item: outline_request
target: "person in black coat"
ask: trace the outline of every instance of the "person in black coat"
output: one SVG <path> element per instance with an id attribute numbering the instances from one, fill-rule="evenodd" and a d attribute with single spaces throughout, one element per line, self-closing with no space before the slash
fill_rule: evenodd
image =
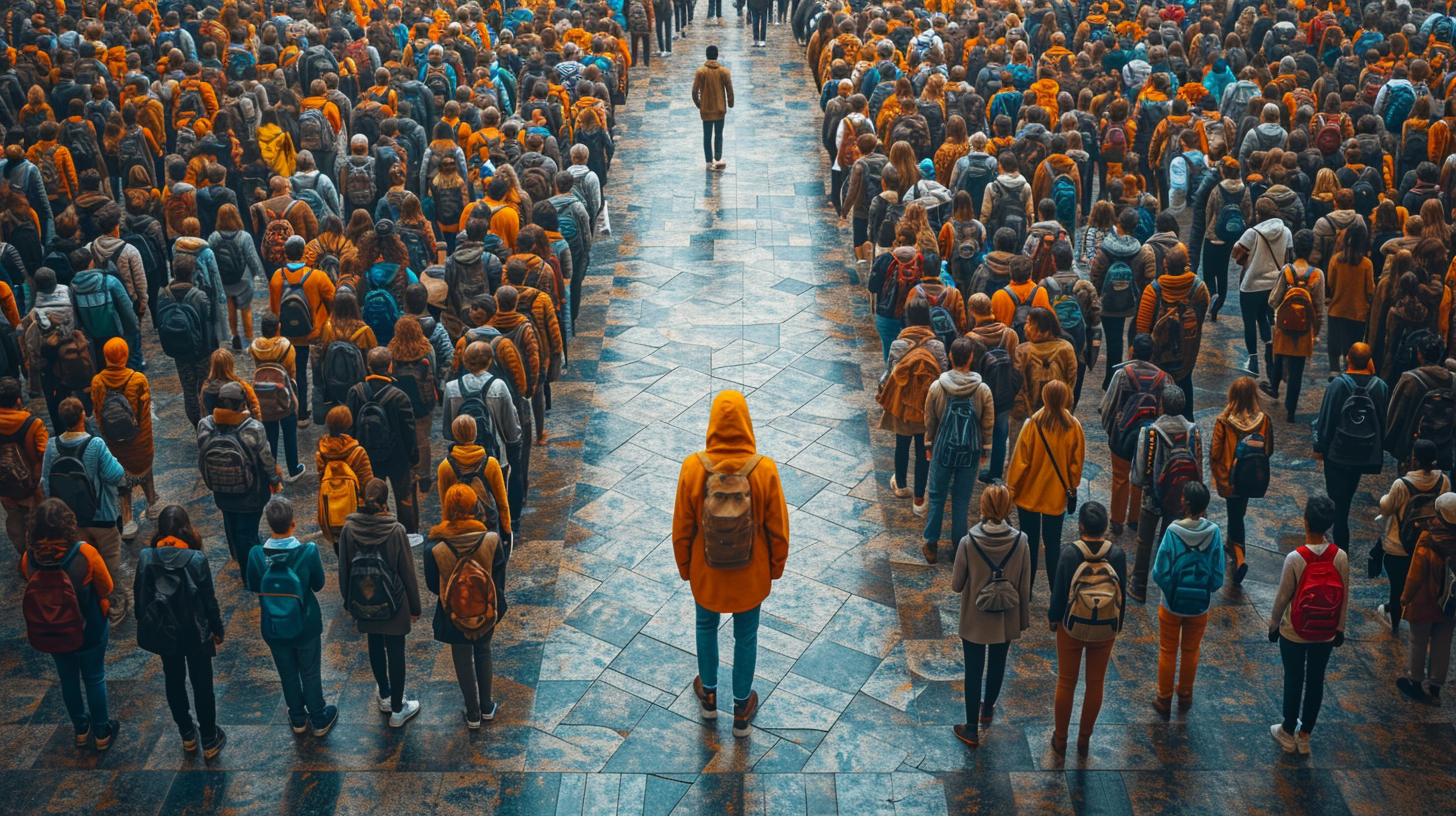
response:
<path id="1" fill-rule="evenodd" d="M 200 738 L 205 759 L 214 759 L 226 742 L 226 733 L 217 725 L 212 660 L 224 638 L 224 626 L 214 589 L 212 573 L 198 533 L 193 527 L 185 508 L 175 504 L 162 508 L 150 548 L 140 552 L 134 584 L 134 597 L 146 602 L 137 607 L 137 647 L 161 656 L 167 701 L 188 753 L 196 752 Z M 159 609 L 170 609 L 175 617 L 179 612 L 185 626 L 179 631 L 169 631 L 170 616 L 155 614 Z M 187 695 L 187 680 L 191 679 L 197 719 L 194 725 Z M 173 603 L 165 606 L 151 602 L 172 597 Z"/>
<path id="2" fill-rule="evenodd" d="M 355 419 L 351 433 L 365 448 L 376 476 L 387 480 L 395 497 L 398 520 L 411 535 L 419 532 L 419 518 L 413 468 L 418 461 L 419 447 L 415 443 L 415 419 L 412 405 L 406 393 L 396 386 L 390 374 L 394 359 L 386 347 L 376 347 L 368 353 L 366 362 L 369 373 L 364 382 L 356 385 L 346 394 L 345 403 Z"/>

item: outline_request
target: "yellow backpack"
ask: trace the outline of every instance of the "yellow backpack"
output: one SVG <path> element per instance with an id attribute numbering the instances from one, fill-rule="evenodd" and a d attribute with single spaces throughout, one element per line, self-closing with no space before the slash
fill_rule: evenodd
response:
<path id="1" fill-rule="evenodd" d="M 357 511 L 360 485 L 357 475 L 344 458 L 328 461 L 320 477 L 318 500 L 319 529 L 331 542 L 336 540 L 348 516 Z"/>

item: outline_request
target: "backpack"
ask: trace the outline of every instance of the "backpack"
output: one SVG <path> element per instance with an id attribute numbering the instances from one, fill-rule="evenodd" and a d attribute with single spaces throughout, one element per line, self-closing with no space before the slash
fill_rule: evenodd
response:
<path id="1" fill-rule="evenodd" d="M 1393 132 L 1399 132 L 1403 123 L 1408 118 L 1416 97 L 1413 87 L 1409 85 L 1388 86 L 1384 109 L 1383 120 L 1387 130 Z"/>
<path id="2" fill-rule="evenodd" d="M 1186 430 L 1170 436 L 1154 424 L 1149 429 L 1148 455 L 1151 460 L 1153 480 L 1153 495 L 1164 518 L 1170 520 L 1182 517 L 1184 511 L 1183 492 L 1184 485 L 1191 481 L 1202 481 L 1200 464 L 1191 452 L 1191 432 Z"/>
<path id="3" fill-rule="evenodd" d="M 421 230 L 412 226 L 397 224 L 396 233 L 407 248 L 409 257 L 408 267 L 415 272 L 419 272 L 431 265 L 430 254 Z M 386 340 L 380 342 L 386 344 Z"/>
<path id="4" fill-rule="evenodd" d="M 1268 452 L 1268 437 L 1264 430 L 1268 421 L 1266 416 L 1266 425 L 1257 430 L 1242 434 L 1235 445 L 1234 459 L 1229 470 L 1229 479 L 1233 496 L 1247 499 L 1252 498 L 1263 498 L 1266 494 L 1270 479 L 1270 462 Z"/>
<path id="5" fill-rule="evenodd" d="M 1186 207 L 1190 192 L 1196 188 L 1196 180 L 1208 164 L 1202 151 L 1192 150 L 1177 154 L 1170 161 L 1168 170 L 1170 193 L 1170 210 L 1180 211 Z"/>
<path id="6" fill-rule="evenodd" d="M 327 149 L 331 145 L 333 133 L 332 127 L 320 109 L 311 107 L 300 114 L 297 121 L 297 125 L 300 136 L 300 144 L 298 148 L 315 152 Z"/>
<path id="7" fill-rule="evenodd" d="M 314 332 L 314 313 L 305 293 L 305 285 L 313 270 L 309 268 L 295 285 L 287 280 L 287 272 L 296 272 L 302 264 L 289 263 L 280 274 L 282 293 L 279 304 L 279 320 L 282 337 L 307 338 Z"/>
<path id="8" fill-rule="evenodd" d="M 1444 477 L 1438 478 L 1432 488 L 1419 491 L 1408 478 L 1402 477 L 1398 480 L 1405 485 L 1407 501 L 1397 527 L 1399 540 L 1406 553 L 1414 553 L 1417 541 L 1422 533 L 1432 528 L 1437 519 L 1435 504 L 1436 499 L 1449 488 L 1449 481 Z"/>
<path id="9" fill-rule="evenodd" d="M 60 200 L 60 205 L 52 205 L 53 209 L 63 209 L 69 202 L 61 175 L 55 161 L 55 154 L 61 145 L 53 145 L 40 155 L 37 164 L 39 172 L 47 197 L 54 201 Z"/>
<path id="10" fill-rule="evenodd" d="M 179 300 L 169 287 L 164 287 L 158 292 L 155 322 L 160 343 L 165 354 L 175 360 L 196 360 L 208 351 L 208 335 L 203 323 L 203 317 L 187 296 Z"/>
<path id="11" fill-rule="evenodd" d="M 1079 356 L 1085 355 L 1088 326 L 1080 304 L 1067 288 L 1063 288 L 1051 302 L 1052 309 L 1059 321 L 1062 331 L 1070 337 L 1072 346 Z"/>
<path id="12" fill-rule="evenodd" d="M 489 459 L 484 458 L 472 469 L 466 470 L 453 459 L 453 455 L 447 455 L 446 461 L 455 477 L 457 483 L 470 487 L 476 494 L 475 516 L 486 525 L 488 529 L 499 532 L 500 528 L 498 506 L 495 497 L 486 480 L 485 471 Z"/>
<path id="13" fill-rule="evenodd" d="M 95 437 L 90 436 L 73 443 L 62 442 L 58 435 L 55 439 L 56 454 L 49 473 L 46 493 L 49 497 L 61 499 L 75 514 L 78 527 L 90 527 L 100 509 L 100 488 L 94 482 L 84 463 L 84 457 L 87 449 Z"/>
<path id="14" fill-rule="evenodd" d="M 1369 386 L 1355 384 L 1353 379 L 1343 375 L 1355 388 L 1345 399 L 1335 419 L 1335 426 L 1329 450 L 1331 459 L 1338 463 L 1342 461 L 1358 464 L 1365 462 L 1376 456 L 1381 449 L 1382 433 L 1375 405 L 1369 394 Z"/>
<path id="15" fill-rule="evenodd" d="M 1054 275 L 1056 271 L 1056 264 L 1054 254 L 1054 248 L 1058 242 L 1059 236 L 1052 234 L 1043 234 L 1036 242 L 1031 254 L 1032 268 L 1031 280 L 1038 282 L 1042 281 Z"/>
<path id="16" fill-rule="evenodd" d="M 199 468 L 206 486 L 215 493 L 226 496 L 246 496 L 254 490 L 257 476 L 256 469 L 238 437 L 236 430 L 225 432 L 218 429 L 199 452 Z"/>
<path id="17" fill-rule="evenodd" d="M 628 30 L 633 33 L 644 33 L 650 30 L 647 14 L 643 0 L 630 0 L 627 13 L 628 25 Z"/>
<path id="18" fill-rule="evenodd" d="M 926 347 L 928 340 L 922 340 L 911 347 L 893 367 L 886 371 L 879 384 L 876 400 L 885 412 L 908 424 L 921 424 L 925 421 L 924 400 L 930 386 L 941 374 L 940 364 L 935 357 Z"/>
<path id="19" fill-rule="evenodd" d="M 1323 156 L 1329 157 L 1338 152 L 1344 140 L 1339 117 L 1335 116 L 1327 120 L 1323 114 L 1315 117 L 1319 125 L 1313 141 L 1315 146 Z"/>
<path id="20" fill-rule="evenodd" d="M 1401 160 L 1401 169 L 1402 173 L 1415 170 L 1421 163 L 1429 160 L 1428 144 L 1429 134 L 1429 122 L 1418 127 L 1411 122 L 1403 137 Z"/>
<path id="21" fill-rule="evenodd" d="M 95 374 L 95 365 L 90 342 L 85 333 L 79 329 L 66 330 L 64 323 L 53 323 L 53 330 L 42 333 L 42 356 L 54 359 L 54 370 L 63 383 L 74 390 L 88 389 Z"/>
<path id="22" fill-rule="evenodd" d="M 1198 328 L 1197 319 L 1187 300 L 1168 301 L 1164 299 L 1161 285 L 1155 280 L 1151 285 L 1156 298 L 1152 334 L 1155 350 L 1153 362 L 1166 370 L 1175 370 L 1185 365 L 1185 355 L 1192 350 L 1192 341 L 1196 339 Z"/>
<path id="23" fill-rule="evenodd" d="M 302 635 L 304 630 L 304 589 L 301 581 L 293 567 L 295 549 L 290 549 L 282 552 L 264 553 L 266 569 L 259 583 L 259 594 L 262 634 L 265 640 L 291 640 Z"/>
<path id="24" fill-rule="evenodd" d="M 1033 308 L 1037 293 L 1045 288 L 1036 283 L 1031 291 L 1023 301 L 1008 284 L 1004 289 L 1015 305 L 1011 327 L 1023 342 L 1026 338 L 1025 331 L 1026 321 L 1032 308 Z"/>
<path id="25" fill-rule="evenodd" d="M 441 585 L 440 602 L 451 622 L 468 640 L 477 640 L 492 632 L 498 617 L 498 598 L 492 575 L 473 557 L 491 533 L 487 531 L 481 535 L 474 546 L 462 553 L 456 553 L 447 542 L 441 541 L 432 552 L 438 561 L 446 554 L 455 561 Z"/>
<path id="26" fill-rule="evenodd" d="M 338 339 L 331 343 L 325 351 L 321 369 L 325 400 L 330 403 L 343 403 L 348 392 L 353 386 L 364 381 L 367 375 L 363 351 L 351 340 Z M 362 327 L 355 334 L 355 338 L 363 331 Z"/>
<path id="27" fill-rule="evenodd" d="M 932 449 L 932 459 L 941 466 L 948 468 L 960 468 L 971 467 L 978 461 L 983 445 L 980 420 L 971 397 L 956 397 L 949 400 L 941 418 Z"/>
<path id="28" fill-rule="evenodd" d="M 253 54 L 240 46 L 230 45 L 226 50 L 225 60 L 227 77 L 232 82 L 241 82 L 245 79 L 246 69 L 257 64 Z"/>
<path id="29" fill-rule="evenodd" d="M 96 157 L 92 128 L 86 120 L 78 121 L 67 119 L 62 124 L 60 139 L 70 152 L 78 173 L 86 169 L 96 169 Z"/>
<path id="30" fill-rule="evenodd" d="M 960 189 L 967 191 L 972 198 L 974 212 L 979 213 L 986 188 L 996 177 L 998 171 L 994 158 L 987 156 L 973 157 L 968 158 L 966 169 L 961 178 Z"/>
<path id="31" fill-rule="evenodd" d="M 918 285 L 915 290 L 920 296 L 926 300 L 930 308 L 930 328 L 945 348 L 949 348 L 951 344 L 960 333 L 949 310 L 944 305 L 950 295 L 954 290 L 950 288 L 944 288 L 939 297 L 933 299 L 926 294 L 923 285 Z"/>
<path id="32" fill-rule="evenodd" d="M 1127 397 L 1119 410 L 1109 442 L 1113 454 L 1124 460 L 1132 460 L 1136 453 L 1137 443 L 1146 430 L 1161 414 L 1161 392 L 1169 376 L 1162 369 L 1128 364 L 1121 369 L 1133 390 Z"/>
<path id="33" fill-rule="evenodd" d="M 704 451 L 696 455 L 707 472 L 705 483 L 700 524 L 704 538 L 704 556 L 706 565 L 718 569 L 737 569 L 748 565 L 752 559 L 754 542 L 758 528 L 753 511 L 753 497 L 749 476 L 763 457 L 755 453 L 736 471 L 718 471 Z"/>
<path id="34" fill-rule="evenodd" d="M 360 486 L 357 474 L 345 459 L 334 459 L 327 462 L 320 475 L 318 498 L 318 517 L 320 529 L 336 539 L 349 515 L 357 512 Z"/>
<path id="35" fill-rule="evenodd" d="M 241 282 L 248 273 L 244 260 L 239 256 L 239 252 L 233 239 L 227 236 L 222 236 L 222 240 L 213 248 L 220 281 L 225 286 L 232 286 Z"/>
<path id="36" fill-rule="evenodd" d="M 1442 574 L 1439 578 L 1441 582 L 1441 588 L 1437 595 L 1436 603 L 1442 615 L 1448 618 L 1456 617 L 1456 575 L 1448 561 L 1441 570 Z"/>
<path id="37" fill-rule="evenodd" d="M 174 566 L 153 558 L 153 568 L 142 572 L 149 579 L 140 589 L 135 600 L 138 620 L 138 647 L 155 653 L 192 649 L 204 642 L 209 628 L 202 611 L 197 587 L 187 568 L 193 556 L 189 553 L 189 558 Z"/>
<path id="38" fill-rule="evenodd" d="M 364 389 L 365 402 L 359 409 L 355 418 L 356 437 L 370 457 L 371 461 L 384 461 L 396 445 L 395 430 L 388 414 L 379 399 L 392 385 L 387 386 L 379 392 L 371 394 L 367 384 Z"/>
<path id="39" fill-rule="evenodd" d="M 433 96 L 448 100 L 452 98 L 453 88 L 445 64 L 441 63 L 440 65 L 431 65 L 426 68 L 424 76 L 422 80 L 425 86 Z"/>
<path id="40" fill-rule="evenodd" d="M 1246 230 L 1246 226 L 1241 207 L 1238 202 L 1225 202 L 1219 210 L 1214 223 L 1214 235 L 1220 240 L 1226 243 L 1239 240 Z"/>
<path id="41" fill-rule="evenodd" d="M 437 402 L 434 373 L 429 357 L 412 361 L 396 360 L 393 365 L 393 375 L 397 385 L 409 399 L 416 418 L 430 416 Z"/>
<path id="42" fill-rule="evenodd" d="M 266 422 L 280 421 L 294 413 L 297 407 L 297 402 L 294 392 L 293 380 L 278 362 L 260 362 L 255 366 L 252 384 L 258 400 L 261 413 L 260 420 Z"/>
<path id="43" fill-rule="evenodd" d="M 352 156 L 343 165 L 341 172 L 345 203 L 353 208 L 370 208 L 378 197 L 376 193 L 376 182 L 375 159 L 369 156 L 362 162 L 356 162 L 357 156 Z"/>
<path id="44" fill-rule="evenodd" d="M 1424 388 L 1418 404 L 1413 425 L 1413 440 L 1427 439 L 1436 444 L 1438 452 L 1437 466 L 1447 470 L 1452 464 L 1453 443 L 1456 443 L 1456 397 L 1449 388 L 1441 388 L 1427 381 L 1421 370 L 1417 369 L 1412 372 Z"/>
<path id="45" fill-rule="evenodd" d="M 924 257 L 917 253 L 912 261 L 903 261 L 893 254 L 882 285 L 881 300 L 892 300 L 895 304 L 894 314 L 898 317 L 902 314 L 910 288 L 924 277 Z"/>
<path id="46" fill-rule="evenodd" d="M 101 338 L 117 337 L 122 334 L 113 304 L 113 299 L 105 273 L 96 272 L 91 274 L 83 274 L 74 279 L 71 290 L 76 302 L 81 324 L 90 337 Z"/>
<path id="47" fill-rule="evenodd" d="M 289 202 L 281 213 L 274 213 L 263 208 L 269 218 L 262 237 L 262 260 L 267 267 L 276 269 L 285 265 L 288 261 L 284 248 L 287 239 L 294 236 L 295 232 L 288 217 L 294 208 L 302 202 L 294 200 Z"/>
<path id="48" fill-rule="evenodd" d="M 1312 268 L 1306 268 L 1303 274 L 1297 273 L 1292 265 L 1286 265 L 1283 270 L 1286 287 L 1286 291 L 1275 313 L 1275 322 L 1281 332 L 1288 335 L 1303 334 L 1311 330 L 1314 307 L 1309 288 L 1313 275 Z"/>
<path id="49" fill-rule="evenodd" d="M 1068 231 L 1075 229 L 1078 215 L 1078 201 L 1076 184 L 1070 176 L 1062 174 L 1053 181 L 1051 189 L 1051 197 L 1056 205 L 1056 220 Z"/>
<path id="50" fill-rule="evenodd" d="M 1134 274 L 1129 264 L 1124 260 L 1119 259 L 1112 263 L 1105 274 L 1102 287 L 1101 297 L 1104 311 L 1110 313 L 1125 313 L 1137 309 L 1140 294 L 1136 291 Z"/>
<path id="51" fill-rule="evenodd" d="M 33 453 L 28 453 L 27 437 L 34 424 L 39 421 L 37 417 L 31 416 L 25 420 L 14 434 L 0 434 L 0 495 L 10 499 L 21 500 L 33 497 L 40 482 L 39 463 Z"/>
<path id="52" fill-rule="evenodd" d="M 108 442 L 112 443 L 125 444 L 135 439 L 139 432 L 139 420 L 135 408 L 126 395 L 125 390 L 136 373 L 133 373 L 119 390 L 105 386 L 105 395 L 97 414 L 100 429 Z"/>
<path id="53" fill-rule="evenodd" d="M 1328 542 L 1322 555 L 1317 555 L 1305 544 L 1296 549 L 1306 564 L 1289 608 L 1291 626 L 1298 637 L 1305 641 L 1324 642 L 1333 639 L 1337 632 L 1346 595 L 1345 586 L 1334 563 L 1338 548 Z"/>
<path id="54" fill-rule="evenodd" d="M 1021 601 L 1020 592 L 1017 586 L 1005 577 L 1004 568 L 1016 551 L 1015 544 L 1010 548 L 999 564 L 993 562 L 982 548 L 974 535 L 968 533 L 967 538 L 980 557 L 990 569 L 990 575 L 987 581 L 976 593 L 973 602 L 979 612 L 997 614 L 1007 612 L 1019 608 Z"/>
<path id="55" fill-rule="evenodd" d="M 1125 158 L 1129 145 L 1126 128 L 1126 121 L 1122 122 L 1112 122 L 1107 125 L 1102 138 L 1101 152 L 1104 160 L 1108 163 L 1121 163 Z"/>
<path id="56" fill-rule="evenodd" d="M 80 604 L 78 588 L 82 584 L 72 575 L 72 565 L 79 552 L 81 542 L 73 544 L 65 557 L 59 563 L 43 565 L 29 552 L 23 557 L 30 560 L 32 571 L 27 581 L 22 601 L 22 611 L 30 644 L 36 651 L 52 654 L 66 654 L 79 650 L 84 644 L 86 621 Z"/>
<path id="57" fill-rule="evenodd" d="M 149 145 L 144 131 L 140 126 L 123 136 L 118 144 L 118 167 L 121 179 L 130 179 L 131 170 L 136 167 L 144 168 L 149 179 L 153 178 L 155 169 L 153 160 L 154 156 Z"/>
<path id="58" fill-rule="evenodd" d="M 320 221 L 331 215 L 337 215 L 320 194 L 314 187 L 302 186 L 301 179 L 293 178 L 293 194 L 295 198 L 308 206 L 316 215 Z"/>
<path id="59" fill-rule="evenodd" d="M 1171 612 L 1183 616 L 1200 615 L 1208 610 L 1212 596 L 1210 586 L 1214 569 L 1212 559 L 1222 556 L 1210 546 L 1202 550 L 1195 549 L 1170 529 L 1168 534 L 1172 535 L 1176 543 L 1169 576 L 1170 584 L 1165 600 Z"/>
<path id="60" fill-rule="evenodd" d="M 344 589 L 344 605 L 353 617 L 359 622 L 382 622 L 392 620 L 405 603 L 405 590 L 399 575 L 393 570 L 383 557 L 382 546 L 357 546 L 350 562 L 349 582 Z"/>
<path id="61" fill-rule="evenodd" d="M 999 180 L 995 183 L 1000 189 L 1001 194 L 993 208 L 989 231 L 993 236 L 996 230 L 1003 227 L 1011 228 L 1016 234 L 1016 242 L 1018 246 L 1024 243 L 1028 229 L 1027 219 L 1020 195 L 1020 186 L 1010 192 Z"/>
<path id="62" fill-rule="evenodd" d="M 1111 541 L 1105 541 L 1098 552 L 1092 552 L 1085 542 L 1078 539 L 1072 543 L 1082 552 L 1084 560 L 1076 569 L 1070 583 L 1067 606 L 1061 625 L 1068 635 L 1078 640 L 1089 642 L 1101 642 L 1115 638 L 1122 626 L 1123 591 L 1116 572 L 1105 557 L 1112 547 Z"/>

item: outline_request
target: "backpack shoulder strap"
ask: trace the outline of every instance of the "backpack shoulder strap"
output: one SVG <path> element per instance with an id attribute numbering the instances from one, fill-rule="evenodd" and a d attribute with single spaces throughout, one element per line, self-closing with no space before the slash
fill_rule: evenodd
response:
<path id="1" fill-rule="evenodd" d="M 748 461 L 737 471 L 737 475 L 746 477 L 752 472 L 763 458 L 762 455 L 755 454 L 748 459 Z"/>
<path id="2" fill-rule="evenodd" d="M 701 451 L 695 454 L 699 460 L 710 475 L 718 473 L 717 472 L 714 465 L 705 451 Z"/>

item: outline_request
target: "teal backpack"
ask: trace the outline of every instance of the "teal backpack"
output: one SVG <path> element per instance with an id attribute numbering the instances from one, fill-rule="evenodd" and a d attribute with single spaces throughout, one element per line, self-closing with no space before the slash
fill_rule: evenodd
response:
<path id="1" fill-rule="evenodd" d="M 266 570 L 260 581 L 259 587 L 262 633 L 266 640 L 291 640 L 300 636 L 304 630 L 304 591 L 302 583 L 294 569 L 295 557 L 301 550 L 291 549 L 287 551 L 264 555 Z"/>

